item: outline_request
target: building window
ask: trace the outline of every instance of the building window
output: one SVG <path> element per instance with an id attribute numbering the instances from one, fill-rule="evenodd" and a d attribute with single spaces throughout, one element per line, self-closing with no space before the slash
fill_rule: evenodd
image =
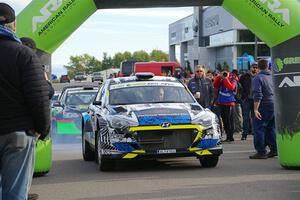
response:
<path id="1" fill-rule="evenodd" d="M 247 30 L 239 30 L 238 33 L 238 42 L 254 42 L 255 40 L 255 36 L 251 31 Z"/>
<path id="2" fill-rule="evenodd" d="M 176 38 L 176 32 L 172 32 L 174 33 L 171 33 L 171 38 Z"/>
<path id="3" fill-rule="evenodd" d="M 189 31 L 189 27 L 185 27 L 184 31 L 186 32 L 184 33 L 188 33 Z"/>
<path id="4" fill-rule="evenodd" d="M 209 40 L 210 40 L 209 42 L 210 46 L 226 45 L 234 43 L 235 39 L 234 31 L 226 31 L 228 32 L 223 32 L 218 34 L 212 35 L 211 35 Z"/>

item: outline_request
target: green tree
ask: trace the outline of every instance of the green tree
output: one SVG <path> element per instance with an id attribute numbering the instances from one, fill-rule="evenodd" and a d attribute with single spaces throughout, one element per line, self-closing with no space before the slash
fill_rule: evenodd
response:
<path id="1" fill-rule="evenodd" d="M 132 60 L 133 58 L 132 54 L 131 53 L 131 52 L 126 51 L 123 53 L 124 59 L 125 60 Z"/>
<path id="2" fill-rule="evenodd" d="M 95 57 L 88 54 L 82 54 L 84 55 L 76 56 L 71 56 L 68 64 L 63 66 L 67 69 L 67 72 L 70 77 L 70 78 L 74 78 L 75 74 L 79 72 L 88 73 L 90 73 L 96 71 L 100 71 L 102 67 L 101 64 L 101 62 L 95 58 Z"/>
<path id="3" fill-rule="evenodd" d="M 160 50 L 154 49 L 156 50 L 153 50 L 150 54 L 150 60 L 157 61 L 161 61 L 165 62 L 169 60 L 169 55 L 166 53 Z"/>
<path id="4" fill-rule="evenodd" d="M 125 53 L 124 54 L 119 52 L 117 53 L 113 56 L 113 64 L 115 67 L 119 67 L 121 62 L 124 60 L 126 60 L 124 55 Z"/>
<path id="5" fill-rule="evenodd" d="M 108 53 L 104 52 L 103 55 L 102 65 L 102 69 L 105 70 L 113 67 L 113 61 L 111 57 L 106 54 Z"/>
<path id="6" fill-rule="evenodd" d="M 142 50 L 134 52 L 132 58 L 133 56 L 133 60 L 142 61 L 148 61 L 150 60 L 150 56 L 149 55 L 146 51 Z"/>

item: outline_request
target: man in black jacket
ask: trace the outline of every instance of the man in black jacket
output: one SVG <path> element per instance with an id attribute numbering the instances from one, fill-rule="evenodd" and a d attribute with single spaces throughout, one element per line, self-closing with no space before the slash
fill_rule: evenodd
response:
<path id="1" fill-rule="evenodd" d="M 0 3 L 0 95 L 0 166 L 1 170 L 0 174 L 1 178 L 0 187 L 0 191 L 2 191 L 2 199 L 7 199 L 22 200 L 27 199 L 29 185 L 32 177 L 34 164 L 35 138 L 39 136 L 41 140 L 47 136 L 50 125 L 50 106 L 48 86 L 43 73 L 41 64 L 33 51 L 21 44 L 20 40 L 15 36 L 15 14 L 13 9 L 8 5 L 4 3 Z"/>
<path id="2" fill-rule="evenodd" d="M 258 72 L 258 66 L 256 62 L 253 62 L 249 71 L 241 76 L 240 80 L 240 84 L 241 84 L 243 88 L 242 99 L 242 103 L 243 123 L 243 129 L 242 136 L 241 140 L 246 140 L 249 133 L 252 133 L 251 126 L 252 128 L 252 119 L 254 116 L 254 112 L 253 108 L 254 102 L 253 104 L 252 89 L 252 81 Z"/>

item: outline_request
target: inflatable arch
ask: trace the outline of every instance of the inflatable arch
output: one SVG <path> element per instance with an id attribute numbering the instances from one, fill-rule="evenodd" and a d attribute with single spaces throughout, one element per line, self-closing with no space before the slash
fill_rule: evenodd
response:
<path id="1" fill-rule="evenodd" d="M 113 8 L 164 7 L 218 5 L 222 6 L 245 25 L 261 39 L 271 47 L 273 68 L 273 73 L 275 92 L 275 108 L 279 161 L 282 166 L 289 168 L 296 167 L 300 167 L 300 78 L 300 0 L 172 0 L 146 0 L 142 1 L 138 0 L 34 0 L 17 16 L 18 30 L 18 36 L 24 36 L 33 38 L 36 42 L 42 58 L 44 57 L 49 64 L 50 62 L 52 53 L 63 43 L 65 39 L 85 21 L 90 16 L 98 9 Z"/>

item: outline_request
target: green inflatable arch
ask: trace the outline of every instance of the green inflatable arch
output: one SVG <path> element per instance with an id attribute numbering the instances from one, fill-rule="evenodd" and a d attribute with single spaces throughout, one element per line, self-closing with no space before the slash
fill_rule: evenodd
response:
<path id="1" fill-rule="evenodd" d="M 221 5 L 229 12 L 244 24 L 261 39 L 271 47 L 272 55 L 274 85 L 275 89 L 275 108 L 279 161 L 282 166 L 289 168 L 300 167 L 300 105 L 299 101 L 300 97 L 300 36 L 300 0 L 192 0 L 151 0 L 147 1 L 133 0 L 34 0 L 17 16 L 18 32 L 18 36 L 24 36 L 33 38 L 36 42 L 38 47 L 44 55 L 51 55 L 64 41 L 75 30 L 90 16 L 98 9 L 105 8 L 154 7 L 165 6 L 192 6 L 215 5 Z"/>

